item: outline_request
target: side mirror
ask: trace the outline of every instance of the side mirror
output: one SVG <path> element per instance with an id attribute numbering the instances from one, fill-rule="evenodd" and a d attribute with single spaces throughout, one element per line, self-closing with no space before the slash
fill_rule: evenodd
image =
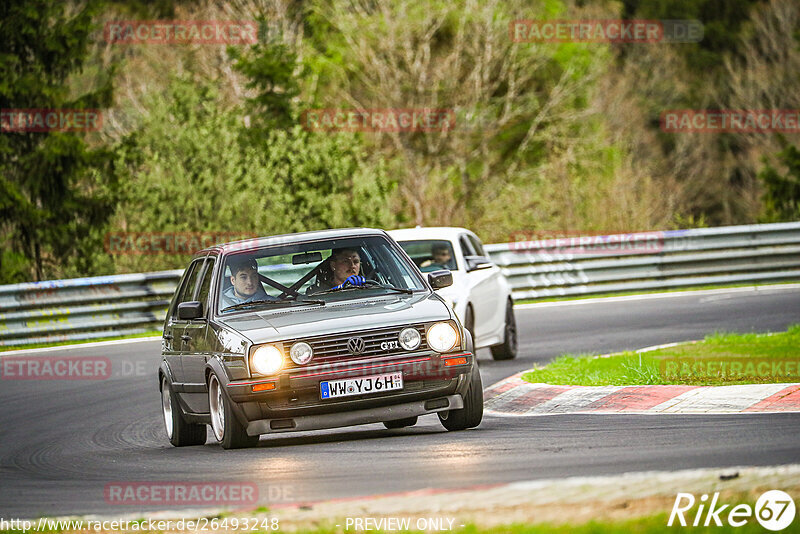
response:
<path id="1" fill-rule="evenodd" d="M 475 270 L 491 268 L 493 265 L 487 257 L 483 256 L 465 256 L 466 268 L 467 271 L 470 272 Z"/>
<path id="2" fill-rule="evenodd" d="M 428 280 L 430 284 L 433 289 L 438 289 L 450 286 L 454 283 L 453 282 L 452 273 L 448 270 L 439 270 L 428 273 Z"/>
<path id="3" fill-rule="evenodd" d="M 178 318 L 181 320 L 191 320 L 204 317 L 203 316 L 202 304 L 198 301 L 190 301 L 186 302 L 183 302 L 178 305 Z"/>

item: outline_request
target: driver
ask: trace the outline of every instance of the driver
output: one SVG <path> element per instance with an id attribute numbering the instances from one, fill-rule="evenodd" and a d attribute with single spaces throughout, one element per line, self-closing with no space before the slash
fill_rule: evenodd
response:
<path id="1" fill-rule="evenodd" d="M 438 243 L 433 245 L 431 252 L 432 258 L 427 260 L 420 264 L 420 268 L 433 268 L 433 270 L 438 269 L 445 269 L 450 270 L 451 254 L 450 247 L 444 243 Z"/>
<path id="2" fill-rule="evenodd" d="M 222 297 L 222 308 L 242 303 L 258 300 L 277 300 L 265 292 L 259 279 L 258 266 L 255 258 L 245 258 L 241 260 L 232 260 L 229 266 L 231 272 L 230 281 L 232 285 L 223 292 Z"/>
<path id="3" fill-rule="evenodd" d="M 333 250 L 328 261 L 328 269 L 323 272 L 317 283 L 308 290 L 309 294 L 327 290 L 341 288 L 346 282 L 354 286 L 362 286 L 366 284 L 366 278 L 360 274 L 361 270 L 361 259 L 358 250 L 354 248 L 339 248 Z"/>

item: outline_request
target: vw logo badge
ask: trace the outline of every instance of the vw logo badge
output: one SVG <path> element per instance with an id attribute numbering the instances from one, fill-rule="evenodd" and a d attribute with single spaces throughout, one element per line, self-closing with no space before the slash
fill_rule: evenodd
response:
<path id="1" fill-rule="evenodd" d="M 366 347 L 363 338 L 356 337 L 348 339 L 347 343 L 347 347 L 350 353 L 356 355 L 363 353 Z"/>

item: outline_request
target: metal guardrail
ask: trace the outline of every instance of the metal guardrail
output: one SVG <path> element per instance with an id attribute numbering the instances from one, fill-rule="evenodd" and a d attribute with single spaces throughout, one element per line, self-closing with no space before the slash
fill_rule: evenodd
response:
<path id="1" fill-rule="evenodd" d="M 160 329 L 170 300 L 183 270 L 172 270 L 151 273 L 120 275 L 28 283 L 0 286 L 0 346 L 12 346 L 25 344 L 81 340 L 135 334 Z"/>
<path id="2" fill-rule="evenodd" d="M 485 249 L 509 279 L 516 300 L 585 295 L 616 292 L 670 289 L 706 285 L 800 280 L 800 223 L 741 226 L 544 240 L 486 245 Z M 93 339 L 159 330 L 182 270 L 108 276 L 0 286 L 0 346 Z"/>
<path id="3" fill-rule="evenodd" d="M 512 285 L 515 299 L 519 300 L 633 291 L 670 289 L 707 285 L 800 280 L 800 223 L 770 224 L 612 235 L 486 245 L 486 249 L 493 260 L 500 266 Z"/>

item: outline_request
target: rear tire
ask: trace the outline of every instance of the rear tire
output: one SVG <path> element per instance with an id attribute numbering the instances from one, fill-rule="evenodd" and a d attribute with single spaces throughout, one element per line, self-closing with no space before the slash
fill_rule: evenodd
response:
<path id="1" fill-rule="evenodd" d="M 162 377 L 161 387 L 162 405 L 162 412 L 167 436 L 171 444 L 176 447 L 203 445 L 206 441 L 206 424 L 192 424 L 185 421 L 177 399 L 166 377 Z"/>
<path id="2" fill-rule="evenodd" d="M 394 429 L 412 426 L 416 424 L 418 420 L 418 416 L 414 416 L 412 417 L 390 421 L 386 421 L 382 424 L 388 429 Z"/>
<path id="3" fill-rule="evenodd" d="M 231 449 L 253 447 L 259 442 L 259 436 L 249 436 L 244 427 L 235 416 L 230 400 L 222 387 L 218 378 L 213 372 L 209 378 L 208 389 L 212 431 L 215 437 L 224 449 Z"/>
<path id="4" fill-rule="evenodd" d="M 504 342 L 499 345 L 491 346 L 490 349 L 494 360 L 510 360 L 515 358 L 517 354 L 517 332 L 513 304 L 511 300 L 509 300 L 506 307 L 504 333 Z"/>
<path id="5" fill-rule="evenodd" d="M 438 414 L 441 424 L 449 431 L 453 431 L 462 430 L 475 427 L 479 425 L 482 419 L 483 411 L 483 393 L 481 376 L 476 366 L 473 371 L 468 389 L 464 397 L 464 409 L 450 410 L 446 412 L 439 412 Z"/>

